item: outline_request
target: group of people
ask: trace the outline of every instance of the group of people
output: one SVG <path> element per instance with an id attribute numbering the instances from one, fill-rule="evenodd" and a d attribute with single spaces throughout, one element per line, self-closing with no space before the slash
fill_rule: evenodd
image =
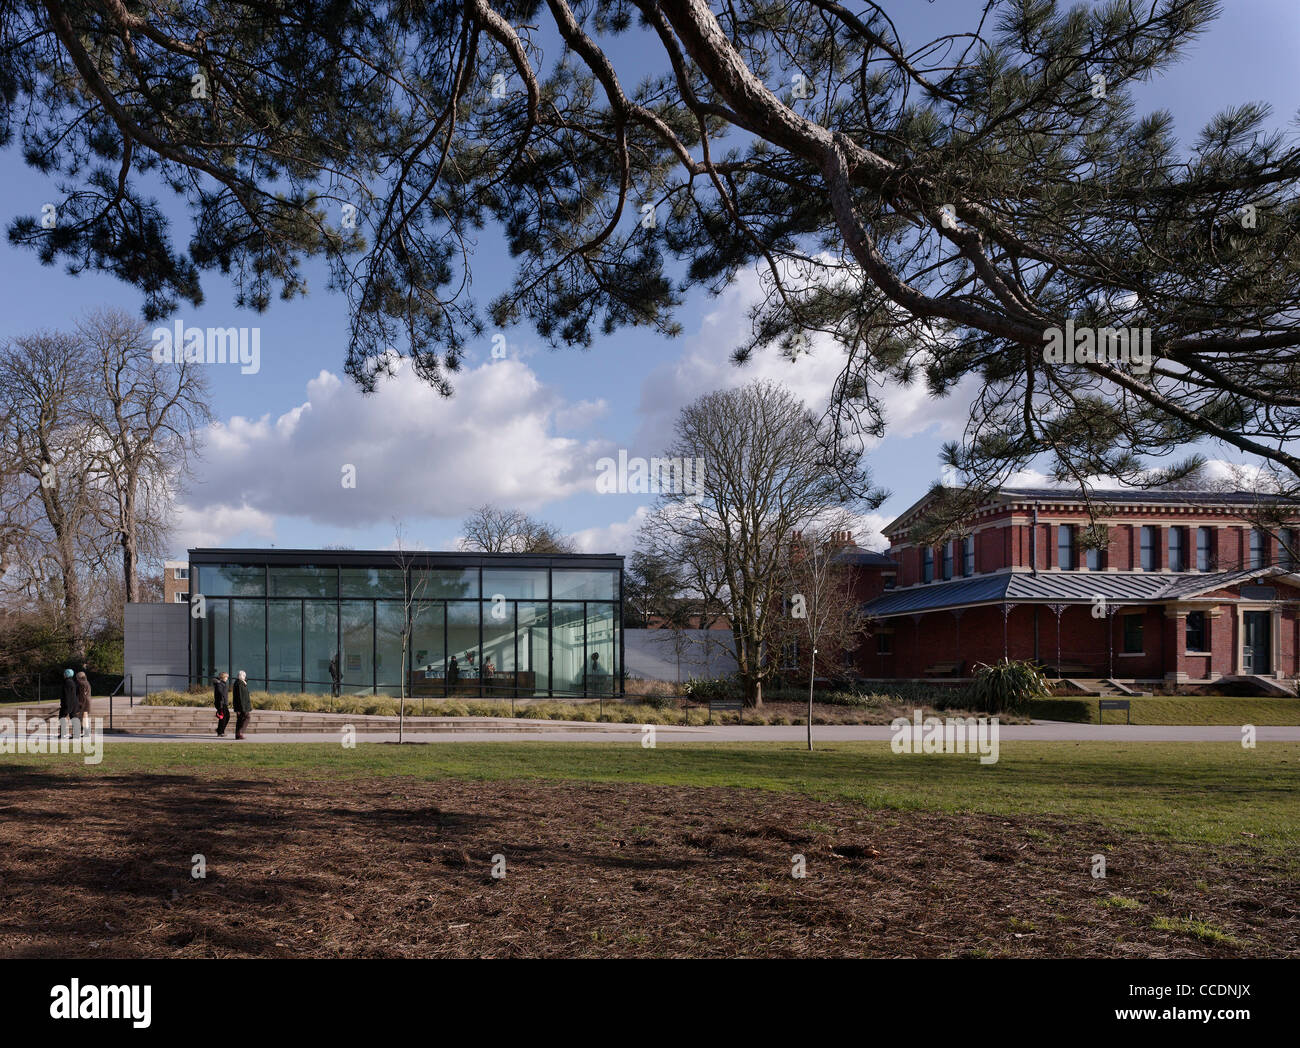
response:
<path id="1" fill-rule="evenodd" d="M 86 672 L 66 668 L 64 671 L 59 711 L 59 724 L 60 734 L 65 738 L 72 738 L 72 724 L 74 720 L 79 722 L 80 732 L 83 736 L 89 732 L 91 705 L 91 688 Z"/>
<path id="2" fill-rule="evenodd" d="M 243 740 L 245 736 L 244 732 L 251 714 L 251 703 L 245 671 L 239 670 L 234 685 L 234 700 L 233 707 L 236 714 L 235 736 L 236 740 Z M 229 676 L 228 672 L 223 671 L 214 679 L 214 702 L 217 718 L 216 733 L 218 737 L 225 737 L 231 710 L 230 701 Z"/>

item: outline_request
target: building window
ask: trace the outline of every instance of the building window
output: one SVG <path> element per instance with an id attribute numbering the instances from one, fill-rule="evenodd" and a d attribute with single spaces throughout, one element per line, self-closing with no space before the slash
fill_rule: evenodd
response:
<path id="1" fill-rule="evenodd" d="M 891 572 L 883 575 L 883 589 L 888 590 L 895 588 L 896 584 L 896 575 Z"/>
<path id="2" fill-rule="evenodd" d="M 963 538 L 962 543 L 962 573 L 963 577 L 969 577 L 974 575 L 975 571 L 975 563 L 974 542 L 972 534 Z"/>
<path id="3" fill-rule="evenodd" d="M 1086 550 L 1085 557 L 1086 566 L 1089 571 L 1098 571 L 1102 570 L 1101 550 L 1095 547 L 1091 547 Z"/>
<path id="4" fill-rule="evenodd" d="M 1074 570 L 1076 566 L 1075 555 L 1075 528 L 1071 525 L 1059 525 L 1058 530 L 1058 566 L 1063 570 Z"/>
<path id="5" fill-rule="evenodd" d="M 1267 544 L 1268 538 L 1267 532 L 1261 529 L 1252 529 L 1250 535 L 1250 568 L 1254 570 L 1264 568 L 1268 566 Z"/>
<path id="6" fill-rule="evenodd" d="M 362 567 L 360 555 L 317 552 L 316 564 L 258 565 L 195 564 L 188 592 L 205 594 L 207 615 L 190 623 L 192 674 L 206 683 L 216 671 L 245 669 L 257 690 L 370 694 L 485 697 L 568 694 L 609 695 L 621 690 L 620 572 L 612 568 L 503 566 L 502 562 L 438 564 L 438 555 L 428 555 L 429 564 L 410 568 L 415 597 L 409 609 L 403 599 L 404 573 L 388 556 Z M 233 595 L 211 595 L 204 591 L 208 583 Z M 333 556 L 345 563 L 325 566 L 319 562 Z M 188 600 L 188 593 L 172 594 L 177 603 Z M 570 561 L 576 565 L 588 560 L 575 555 Z"/>
<path id="7" fill-rule="evenodd" d="M 1185 646 L 1187 652 L 1196 653 L 1208 651 L 1206 632 L 1206 613 L 1202 611 L 1192 611 L 1187 614 L 1186 619 Z"/>
<path id="8" fill-rule="evenodd" d="M 1143 637 L 1144 614 L 1131 614 L 1123 616 L 1123 645 L 1125 654 L 1144 654 Z"/>
<path id="9" fill-rule="evenodd" d="M 954 558 L 954 541 L 950 540 L 943 545 L 942 552 L 942 576 L 945 581 L 950 580 L 953 574 Z"/>
<path id="10" fill-rule="evenodd" d="M 189 593 L 186 591 L 182 591 L 174 593 L 174 602 L 179 603 L 188 603 L 189 599 Z"/>
<path id="11" fill-rule="evenodd" d="M 189 575 L 188 567 L 173 567 L 173 578 L 179 580 L 187 580 Z"/>
<path id="12" fill-rule="evenodd" d="M 1204 572 L 1209 571 L 1211 566 L 1211 529 L 1207 527 L 1198 527 L 1197 532 L 1197 553 L 1196 570 Z"/>
<path id="13" fill-rule="evenodd" d="M 1140 534 L 1140 565 L 1142 571 L 1155 571 L 1157 566 L 1156 531 L 1155 526 L 1142 526 Z"/>
<path id="14" fill-rule="evenodd" d="M 793 670 L 798 668 L 798 646 L 797 642 L 786 642 L 781 649 L 781 654 L 779 670 Z"/>
<path id="15" fill-rule="evenodd" d="M 888 655 L 892 654 L 892 633 L 882 632 L 876 634 L 876 653 L 879 655 Z"/>
<path id="16" fill-rule="evenodd" d="M 1185 552 L 1186 544 L 1185 537 L 1186 529 L 1182 527 L 1170 527 L 1169 532 L 1169 567 L 1171 571 L 1181 572 L 1186 570 L 1186 559 Z"/>
<path id="17" fill-rule="evenodd" d="M 933 548 L 927 547 L 922 550 L 922 583 L 928 583 L 933 581 L 934 574 L 933 553 Z"/>
<path id="18" fill-rule="evenodd" d="M 1294 529 L 1287 528 L 1281 530 L 1279 534 L 1279 566 L 1288 572 L 1294 569 L 1295 533 Z"/>

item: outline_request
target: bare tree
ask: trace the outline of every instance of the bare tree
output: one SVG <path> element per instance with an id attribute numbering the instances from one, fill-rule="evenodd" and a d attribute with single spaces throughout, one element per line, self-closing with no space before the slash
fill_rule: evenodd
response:
<path id="1" fill-rule="evenodd" d="M 120 548 L 126 603 L 140 600 L 139 566 L 142 552 L 158 553 L 169 527 L 174 493 L 180 479 L 187 473 L 200 428 L 211 419 L 206 378 L 200 365 L 182 360 L 164 365 L 154 362 L 144 326 L 138 320 L 118 310 L 101 310 L 88 315 L 77 328 L 95 376 L 92 409 L 86 413 L 107 496 L 100 504 L 105 526 L 115 535 Z"/>
<path id="2" fill-rule="evenodd" d="M 799 654 L 806 658 L 808 677 L 807 743 L 809 751 L 813 748 L 812 735 L 814 690 L 819 655 L 824 673 L 842 673 L 849 669 L 852 654 L 870 630 L 869 622 L 852 590 L 852 570 L 843 557 L 845 548 L 839 537 L 851 530 L 852 518 L 849 514 L 835 513 L 819 523 L 814 530 L 794 536 L 782 565 L 786 613 L 774 631 L 773 646 L 779 650 L 787 643 L 796 643 Z"/>
<path id="3" fill-rule="evenodd" d="M 400 521 L 395 521 L 395 563 L 402 572 L 403 586 L 403 622 L 401 634 L 402 648 L 401 681 L 399 693 L 399 745 L 404 741 L 404 711 L 407 694 L 410 662 L 409 651 L 417 620 L 424 608 L 422 600 L 428 581 L 427 574 L 414 571 L 415 555 L 405 547 L 404 527 Z"/>
<path id="4" fill-rule="evenodd" d="M 24 480 L 21 463 L 16 456 L 5 454 L 0 457 L 0 581 L 8 576 L 11 565 L 20 544 L 29 531 L 28 518 L 29 507 L 22 495 Z M 7 440 L 12 434 L 8 410 L 0 403 L 0 435 Z"/>
<path id="5" fill-rule="evenodd" d="M 83 583 L 85 573 L 103 558 L 102 534 L 93 526 L 101 493 L 85 412 L 93 376 L 86 348 L 75 336 L 59 333 L 42 333 L 8 340 L 0 354 L 0 416 L 4 421 L 3 443 L 19 481 L 7 493 L 13 501 L 6 516 L 25 515 L 30 526 L 25 529 L 20 572 L 29 588 L 43 590 L 52 583 L 62 607 L 62 616 L 75 660 L 84 661 L 86 654 L 86 626 Z"/>
<path id="6" fill-rule="evenodd" d="M 703 461 L 694 483 L 661 493 L 640 534 L 640 545 L 648 554 L 680 563 L 707 593 L 716 593 L 730 625 L 733 649 L 748 705 L 762 706 L 762 686 L 777 670 L 767 649 L 782 608 L 782 566 L 791 538 L 831 512 L 879 507 L 888 493 L 872 488 L 869 476 L 850 452 L 832 446 L 816 417 L 791 393 L 771 383 L 756 380 L 740 388 L 709 393 L 682 410 L 675 428 L 675 441 L 665 455 L 678 460 Z"/>
<path id="7" fill-rule="evenodd" d="M 552 525 L 531 517 L 517 509 L 505 509 L 485 504 L 474 511 L 461 525 L 464 533 L 463 546 L 466 550 L 477 552 L 536 553 L 568 553 L 576 551 L 573 543 Z"/>

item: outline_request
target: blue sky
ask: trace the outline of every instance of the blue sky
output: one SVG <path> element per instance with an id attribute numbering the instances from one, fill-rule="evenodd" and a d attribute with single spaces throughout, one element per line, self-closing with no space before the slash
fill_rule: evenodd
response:
<path id="1" fill-rule="evenodd" d="M 506 331 L 510 360 L 492 361 L 490 331 L 457 380 L 458 396 L 443 401 L 402 375 L 364 399 L 342 377 L 348 319 L 344 297 L 325 292 L 324 273 L 314 273 L 308 298 L 274 304 L 261 316 L 234 308 L 231 286 L 210 273 L 204 276 L 205 306 L 182 308 L 176 316 L 193 326 L 260 326 L 261 370 L 244 376 L 235 368 L 209 367 L 216 426 L 206 435 L 204 452 L 184 495 L 174 550 L 193 544 L 386 547 L 394 540 L 394 517 L 402 520 L 408 545 L 451 548 L 466 510 L 485 501 L 518 506 L 554 522 L 592 551 L 630 552 L 638 515 L 650 496 L 595 494 L 595 460 L 620 448 L 647 456 L 661 449 L 678 408 L 706 391 L 761 375 L 786 382 L 818 408 L 839 363 L 825 350 L 795 365 L 762 358 L 739 370 L 726 363 L 729 350 L 743 335 L 752 279 L 741 279 L 719 299 L 692 292 L 680 314 L 685 334 L 673 341 L 644 331 L 622 331 L 584 351 L 547 351 L 526 326 Z M 1138 91 L 1143 108 L 1170 108 L 1182 141 L 1191 140 L 1209 116 L 1227 104 L 1258 100 L 1271 104 L 1277 126 L 1291 126 L 1300 103 L 1300 4 L 1295 0 L 1227 0 L 1225 14 L 1170 74 Z M 33 254 L 0 240 L 0 271 L 5 303 L 0 337 L 71 325 L 86 308 L 109 305 L 138 312 L 140 293 L 105 275 L 69 276 L 58 267 L 40 267 Z M 932 401 L 917 389 L 902 392 L 889 404 L 894 429 L 867 457 L 877 481 L 895 494 L 860 534 L 907 507 L 938 474 L 939 443 L 957 435 L 964 409 Z M 887 5 L 906 40 L 914 44 L 966 25 L 977 0 L 896 1 Z M 12 214 L 33 214 L 60 197 L 51 181 L 24 166 L 15 148 L 0 153 L 0 174 Z M 482 236 L 476 255 L 474 297 L 484 303 L 499 289 L 493 278 L 510 264 L 494 232 Z M 344 463 L 357 467 L 356 490 L 339 485 Z"/>

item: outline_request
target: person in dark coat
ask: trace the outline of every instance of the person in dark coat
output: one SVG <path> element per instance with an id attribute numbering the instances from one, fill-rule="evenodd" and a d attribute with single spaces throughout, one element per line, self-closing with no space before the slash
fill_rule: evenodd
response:
<path id="1" fill-rule="evenodd" d="M 230 714 L 228 700 L 228 673 L 223 671 L 214 680 L 214 703 L 217 713 L 217 722 L 216 733 L 218 737 L 224 737 Z"/>
<path id="2" fill-rule="evenodd" d="M 67 668 L 63 671 L 62 690 L 58 717 L 60 734 L 67 739 L 72 737 L 72 720 L 75 714 L 77 704 L 75 675 L 71 668 Z"/>
<path id="3" fill-rule="evenodd" d="M 80 671 L 75 676 L 75 682 L 76 702 L 75 713 L 80 722 L 81 734 L 83 738 L 89 731 L 91 707 L 91 688 L 85 671 Z"/>
<path id="4" fill-rule="evenodd" d="M 245 738 L 244 731 L 251 713 L 251 703 L 245 671 L 239 670 L 234 685 L 234 697 L 233 706 L 237 715 L 236 724 L 236 740 L 241 740 Z"/>
<path id="5" fill-rule="evenodd" d="M 329 663 L 329 673 L 331 678 L 332 688 L 331 695 L 336 698 L 340 695 L 341 674 L 340 669 L 339 655 L 336 651 Z"/>
<path id="6" fill-rule="evenodd" d="M 453 655 L 450 660 L 446 675 L 446 690 L 449 695 L 453 693 L 458 684 L 460 672 L 457 657 Z"/>

